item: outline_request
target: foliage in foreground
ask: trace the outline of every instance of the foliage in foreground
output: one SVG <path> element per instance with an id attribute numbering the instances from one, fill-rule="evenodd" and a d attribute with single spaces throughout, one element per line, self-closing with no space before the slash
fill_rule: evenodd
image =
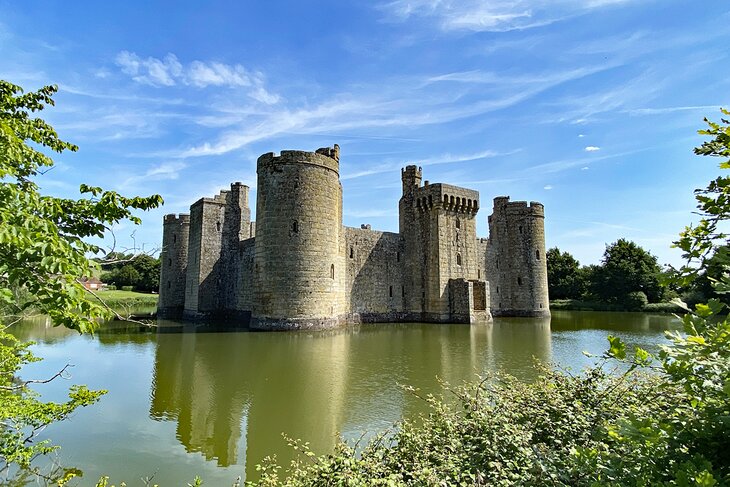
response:
<path id="1" fill-rule="evenodd" d="M 46 382 L 54 378 L 36 381 L 20 379 L 21 367 L 38 360 L 29 350 L 30 343 L 20 343 L 6 332 L 15 316 L 30 308 L 49 316 L 55 325 L 62 325 L 84 332 L 92 331 L 98 318 L 110 317 L 111 310 L 100 302 L 86 299 L 86 292 L 77 280 L 97 269 L 86 257 L 88 253 L 97 253 L 102 249 L 85 241 L 89 237 L 101 238 L 110 226 L 123 220 L 140 223 L 133 211 L 153 208 L 162 203 L 161 196 L 128 198 L 100 188 L 80 185 L 81 200 L 44 196 L 35 181 L 53 166 L 53 160 L 43 151 L 76 151 L 77 147 L 60 139 L 50 125 L 32 114 L 54 104 L 52 97 L 58 88 L 49 85 L 35 92 L 24 93 L 19 86 L 0 79 L 0 478 L 3 484 L 22 484 L 32 480 L 59 481 L 80 474 L 76 469 L 61 469 L 42 472 L 33 466 L 33 459 L 57 449 L 47 441 L 35 441 L 36 437 L 47 425 L 64 419 L 79 407 L 95 403 L 104 391 L 90 391 L 84 387 L 71 388 L 67 402 L 43 402 L 31 388 L 33 383 Z M 63 369 L 56 377 L 65 374 Z"/>

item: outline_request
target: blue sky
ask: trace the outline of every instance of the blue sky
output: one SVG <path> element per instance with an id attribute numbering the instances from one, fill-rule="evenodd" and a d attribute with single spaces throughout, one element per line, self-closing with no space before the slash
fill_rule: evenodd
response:
<path id="1" fill-rule="evenodd" d="M 43 113 L 63 138 L 79 145 L 81 151 L 57 156 L 58 166 L 38 180 L 46 192 L 73 197 L 82 182 L 133 195 L 162 194 L 166 206 L 143 216 L 143 226 L 122 225 L 114 230 L 118 246 L 160 246 L 162 214 L 184 212 L 198 197 L 211 196 L 237 180 L 250 185 L 255 202 L 255 159 L 263 152 L 340 145 L 345 225 L 369 223 L 376 229 L 397 232 L 401 166 L 414 163 L 423 166 L 425 180 L 468 186 L 481 192 L 478 232 L 485 237 L 492 198 L 499 195 L 546 204 L 546 244 L 571 252 L 584 264 L 599 263 L 607 242 L 628 237 L 658 256 L 661 263 L 680 263 L 679 253 L 668 246 L 685 224 L 692 222 L 693 191 L 717 174 L 717 162 L 692 155 L 704 117 L 719 118 L 719 106 L 730 106 L 730 4 L 722 1 L 698 2 L 663 0 L 453 0 L 125 2 L 0 2 L 0 77 L 30 89 L 58 83 L 57 106 Z"/>

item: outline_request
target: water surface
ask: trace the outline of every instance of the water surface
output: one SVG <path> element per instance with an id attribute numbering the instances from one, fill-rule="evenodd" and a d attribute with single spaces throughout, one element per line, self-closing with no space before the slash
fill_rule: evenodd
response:
<path id="1" fill-rule="evenodd" d="M 50 326 L 43 317 L 14 326 L 16 336 L 37 341 L 34 351 L 46 360 L 25 369 L 25 378 L 49 377 L 67 363 L 73 364 L 71 380 L 58 380 L 38 388 L 46 399 L 62 399 L 65 390 L 74 382 L 109 391 L 100 403 L 76 413 L 72 419 L 48 428 L 46 435 L 62 445 L 60 462 L 81 468 L 85 473 L 84 486 L 104 474 L 130 485 L 141 485 L 140 478 L 150 478 L 161 485 L 184 485 L 198 474 L 210 485 L 231 485 L 236 477 L 255 477 L 255 465 L 270 454 L 286 462 L 292 454 L 281 434 L 307 440 L 318 454 L 330 451 L 338 434 L 353 440 L 386 429 L 401 418 L 412 418 L 425 410 L 423 402 L 402 389 L 401 384 L 417 387 L 424 393 L 440 393 L 439 380 L 458 385 L 488 371 L 502 370 L 528 381 L 535 377 L 534 359 L 578 370 L 591 362 L 581 351 L 599 354 L 606 348 L 606 334 L 619 335 L 630 344 L 655 350 L 663 341 L 664 330 L 680 328 L 672 316 L 646 314 L 554 311 L 552 319 L 500 318 L 489 324 L 463 325 L 407 324 L 358 325 L 334 332 L 294 332 L 286 333 L 242 332 L 216 333 L 189 326 L 181 333 L 179 323 L 161 321 L 162 333 L 120 323 L 108 323 L 93 337 Z"/>

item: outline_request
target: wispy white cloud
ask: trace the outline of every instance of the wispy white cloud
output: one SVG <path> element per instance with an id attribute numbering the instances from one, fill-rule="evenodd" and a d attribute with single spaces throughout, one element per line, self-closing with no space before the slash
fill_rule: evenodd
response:
<path id="1" fill-rule="evenodd" d="M 135 175 L 127 178 L 121 183 L 120 187 L 124 188 L 128 188 L 141 182 L 154 181 L 175 180 L 179 178 L 180 174 L 187 166 L 187 164 L 181 161 L 173 161 L 156 164 L 150 167 L 142 174 Z"/>
<path id="2" fill-rule="evenodd" d="M 552 190 L 553 188 L 553 186 L 551 185 L 545 185 L 543 189 L 546 190 Z"/>
<path id="3" fill-rule="evenodd" d="M 341 180 L 348 180 L 371 175 L 384 173 L 393 171 L 405 164 L 413 164 L 421 166 L 429 166 L 434 165 L 467 162 L 502 156 L 510 155 L 520 151 L 518 150 L 507 152 L 499 152 L 492 150 L 485 150 L 480 152 L 465 154 L 443 154 L 439 156 L 428 158 L 408 158 L 408 162 L 401 159 L 396 162 L 392 162 L 374 165 L 371 166 L 366 169 L 350 173 L 346 173 L 341 176 Z"/>
<path id="4" fill-rule="evenodd" d="M 584 150 L 587 152 L 592 152 L 599 151 L 600 149 L 600 147 L 594 146 L 586 146 Z"/>
<path id="5" fill-rule="evenodd" d="M 599 66 L 560 70 L 514 79 L 496 77 L 488 73 L 475 72 L 443 74 L 401 84 L 384 93 L 381 87 L 364 87 L 363 92 L 337 95 L 313 108 L 288 108 L 281 106 L 276 110 L 270 110 L 252 117 L 249 113 L 241 113 L 240 124 L 231 125 L 232 130 L 221 134 L 215 141 L 207 141 L 177 153 L 177 157 L 193 157 L 219 155 L 241 148 L 251 143 L 284 134 L 325 134 L 340 133 L 350 130 L 378 130 L 382 132 L 393 127 L 413 127 L 442 124 L 477 116 L 507 108 L 525 101 L 553 87 L 612 68 L 611 64 Z M 491 79 L 499 86 L 491 92 L 476 90 L 479 96 L 466 103 L 458 103 L 425 90 L 436 81 L 458 81 L 464 83 L 481 83 L 480 79 Z M 235 110 L 229 113 L 235 120 Z"/>
<path id="6" fill-rule="evenodd" d="M 196 60 L 184 66 L 173 53 L 169 53 L 161 59 L 153 57 L 142 58 L 135 53 L 127 51 L 122 51 L 115 57 L 115 63 L 121 68 L 122 72 L 130 76 L 136 82 L 153 86 L 172 86 L 180 83 L 201 88 L 205 88 L 210 86 L 234 88 L 249 88 L 248 95 L 259 102 L 271 105 L 280 102 L 280 96 L 269 91 L 264 86 L 264 76 L 258 72 L 251 72 L 239 64 L 231 65 L 214 61 L 206 62 Z"/>
<path id="7" fill-rule="evenodd" d="M 432 20 L 444 31 L 501 32 L 516 30 L 524 30 L 547 25 L 597 9 L 613 5 L 626 4 L 642 0 L 492 0 L 488 1 L 478 0 L 393 0 L 380 5 L 386 16 L 385 21 L 404 21 L 414 18 L 424 18 Z"/>

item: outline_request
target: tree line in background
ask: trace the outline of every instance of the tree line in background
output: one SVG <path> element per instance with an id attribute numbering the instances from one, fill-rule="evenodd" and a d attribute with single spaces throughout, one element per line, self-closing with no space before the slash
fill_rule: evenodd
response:
<path id="1" fill-rule="evenodd" d="M 129 254 L 112 252 L 103 259 L 103 264 L 104 270 L 100 276 L 101 281 L 117 289 L 132 290 L 143 292 L 156 292 L 159 286 L 160 272 L 160 259 L 144 253 L 136 254 Z"/>
<path id="2" fill-rule="evenodd" d="M 728 255 L 728 246 L 719 247 L 712 256 L 708 258 L 701 273 L 694 281 L 686 283 L 669 282 L 674 271 L 668 267 L 664 269 L 657 263 L 657 258 L 634 242 L 624 239 L 620 239 L 607 246 L 600 265 L 583 266 L 568 252 L 562 251 L 556 247 L 550 249 L 546 252 L 549 293 L 550 299 L 559 301 L 553 304 L 556 309 L 561 307 L 561 300 L 576 300 L 589 307 L 608 309 L 640 310 L 652 308 L 651 304 L 666 303 L 677 297 L 692 306 L 710 299 L 720 299 L 730 305 L 730 300 L 716 293 L 711 284 L 721 278 L 723 257 Z M 656 305 L 657 310 L 664 309 Z"/>

